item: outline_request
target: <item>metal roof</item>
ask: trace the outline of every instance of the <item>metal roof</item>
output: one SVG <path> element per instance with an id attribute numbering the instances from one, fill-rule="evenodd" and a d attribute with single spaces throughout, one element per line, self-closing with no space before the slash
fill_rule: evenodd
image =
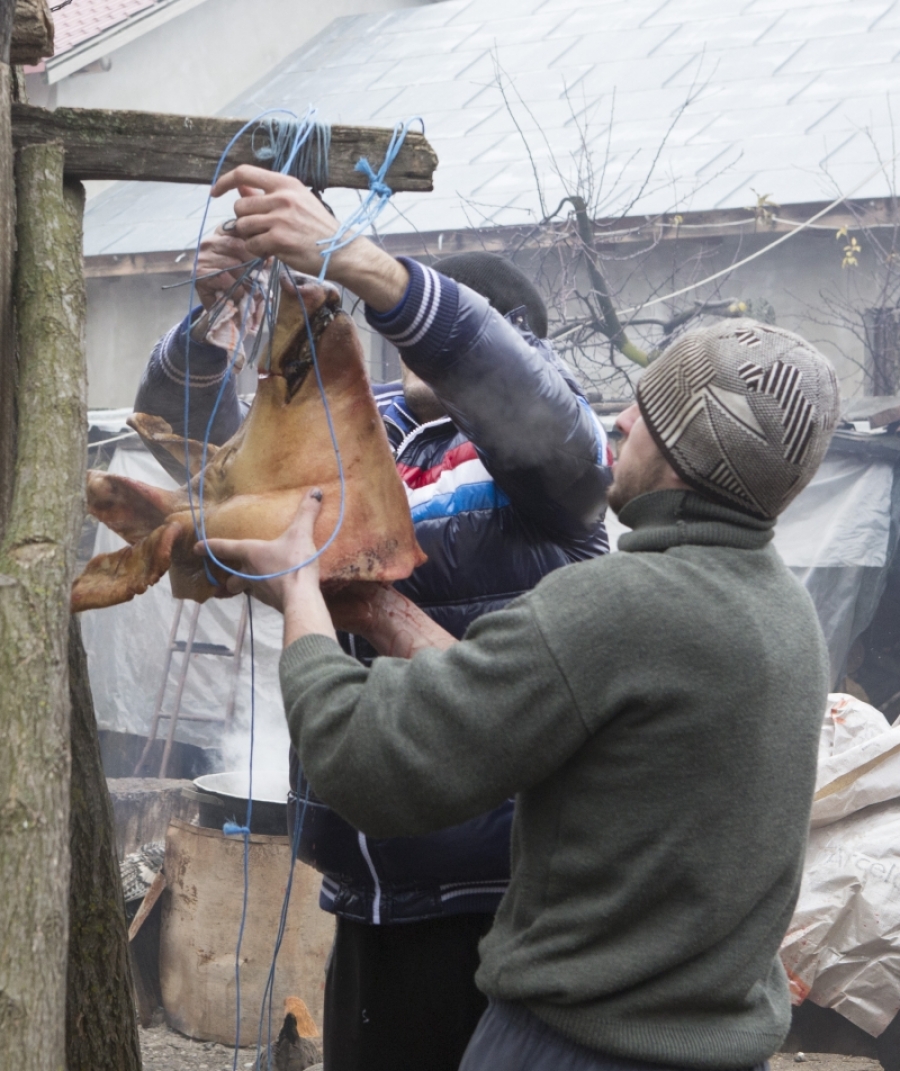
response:
<path id="1" fill-rule="evenodd" d="M 765 193 L 781 205 L 826 201 L 838 196 L 887 196 L 895 153 L 890 94 L 900 75 L 900 0 L 490 0 L 448 0 L 421 7 L 339 19 L 221 112 L 247 118 L 276 106 L 302 113 L 313 102 L 324 120 L 382 126 L 419 114 L 440 159 L 433 194 L 398 194 L 378 223 L 383 233 L 528 223 L 572 191 L 589 157 L 596 215 L 679 212 L 745 207 Z M 195 244 L 207 193 L 201 188 L 127 183 L 102 193 L 87 204 L 85 249 L 88 255 L 183 249 Z M 355 193 L 334 190 L 327 197 L 340 216 L 356 203 Z M 229 216 L 228 205 L 214 205 L 209 225 Z M 543 188 L 543 207 L 536 191 L 536 172 Z"/>

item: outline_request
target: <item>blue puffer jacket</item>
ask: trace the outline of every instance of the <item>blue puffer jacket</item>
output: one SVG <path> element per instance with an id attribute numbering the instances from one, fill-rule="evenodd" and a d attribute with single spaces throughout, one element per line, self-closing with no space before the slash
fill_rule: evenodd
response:
<path id="1" fill-rule="evenodd" d="M 483 297 L 432 270 L 404 259 L 412 279 L 402 304 L 386 315 L 367 310 L 368 323 L 397 346 L 406 365 L 435 389 L 449 416 L 420 425 L 407 408 L 398 384 L 379 389 L 378 402 L 410 504 L 418 541 L 429 559 L 396 587 L 458 638 L 475 618 L 528 590 L 555 568 L 608 551 L 603 519 L 609 474 L 605 435 L 574 381 L 547 343 L 526 332 L 521 315 L 500 316 Z M 496 909 L 508 881 L 512 802 L 458 827 L 417 838 L 372 839 L 357 832 L 317 798 L 304 778 L 292 749 L 290 819 L 303 814 L 299 857 L 323 873 L 320 906 L 349 919 L 384 924 Z M 184 323 L 172 330 L 155 348 L 135 403 L 136 410 L 161 415 L 176 429 L 183 427 Z M 201 438 L 224 372 L 224 350 L 191 344 L 191 436 Z M 214 431 L 214 441 L 223 441 L 237 428 L 242 414 L 235 391 L 227 386 Z M 344 636 L 345 648 L 366 662 L 375 655 L 365 640 Z"/>

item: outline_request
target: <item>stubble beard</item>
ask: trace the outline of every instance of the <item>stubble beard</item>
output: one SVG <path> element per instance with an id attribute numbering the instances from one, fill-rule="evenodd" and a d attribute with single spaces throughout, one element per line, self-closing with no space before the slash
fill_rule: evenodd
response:
<path id="1" fill-rule="evenodd" d="M 616 468 L 614 472 L 614 481 L 608 492 L 608 505 L 618 515 L 627 504 L 641 495 L 667 487 L 666 478 L 669 472 L 668 462 L 659 454 L 651 461 L 643 463 L 640 467 Z"/>

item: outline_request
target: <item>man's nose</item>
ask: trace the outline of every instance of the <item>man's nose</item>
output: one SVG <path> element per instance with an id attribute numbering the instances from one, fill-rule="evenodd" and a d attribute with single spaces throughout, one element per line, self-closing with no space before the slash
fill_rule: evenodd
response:
<path id="1" fill-rule="evenodd" d="M 621 412 L 615 420 L 615 427 L 622 435 L 627 437 L 640 415 L 640 410 L 636 402 Z"/>

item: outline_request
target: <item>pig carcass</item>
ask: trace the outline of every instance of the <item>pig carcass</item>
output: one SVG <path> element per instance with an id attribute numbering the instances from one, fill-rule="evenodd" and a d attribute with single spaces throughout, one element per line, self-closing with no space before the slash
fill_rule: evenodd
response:
<path id="1" fill-rule="evenodd" d="M 338 520 L 341 496 L 338 466 L 313 365 L 312 338 L 343 464 L 345 487 L 344 519 L 338 535 L 320 558 L 321 582 L 326 593 L 353 581 L 389 582 L 408 576 L 425 558 L 415 539 L 407 501 L 367 379 L 360 343 L 351 318 L 341 310 L 334 290 L 310 283 L 282 296 L 269 352 L 250 411 L 236 434 L 220 447 L 209 446 L 203 476 L 203 514 L 207 537 L 273 539 L 286 529 L 306 492 L 317 485 L 325 495 L 314 533 L 318 547 L 328 539 Z M 87 510 L 127 541 L 127 548 L 93 558 L 72 586 L 72 611 L 110 606 L 133 599 L 169 571 L 174 596 L 202 602 L 212 596 L 223 596 L 226 573 L 208 561 L 212 583 L 202 560 L 192 552 L 197 538 L 194 515 L 199 511 L 202 445 L 182 438 L 161 418 L 136 413 L 129 422 L 168 471 L 185 479 L 190 464 L 193 513 L 187 485 L 173 492 L 97 471 L 87 473 Z"/>

